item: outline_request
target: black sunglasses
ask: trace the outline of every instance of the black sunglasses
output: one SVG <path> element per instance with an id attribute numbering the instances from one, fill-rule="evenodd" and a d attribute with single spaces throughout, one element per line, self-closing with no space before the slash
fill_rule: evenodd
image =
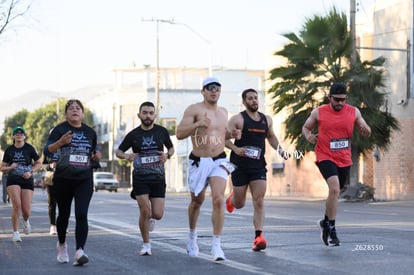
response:
<path id="1" fill-rule="evenodd" d="M 221 86 L 215 83 L 210 83 L 212 84 L 209 84 L 206 86 L 205 87 L 206 90 L 211 91 L 219 91 L 221 90 Z"/>
<path id="2" fill-rule="evenodd" d="M 345 102 L 347 98 L 346 97 L 344 98 L 334 97 L 336 96 L 330 96 L 333 100 L 339 103 L 341 103 Z"/>

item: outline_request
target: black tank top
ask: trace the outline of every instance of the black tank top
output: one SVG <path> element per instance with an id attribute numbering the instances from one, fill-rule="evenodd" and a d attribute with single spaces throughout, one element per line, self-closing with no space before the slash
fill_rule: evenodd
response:
<path id="1" fill-rule="evenodd" d="M 238 166 L 238 168 L 248 169 L 253 168 L 253 169 L 262 168 L 266 168 L 266 162 L 264 157 L 265 153 L 265 140 L 267 136 L 268 132 L 268 126 L 266 116 L 262 113 L 258 112 L 260 116 L 260 120 L 258 121 L 253 120 L 247 113 L 248 112 L 244 111 L 240 113 L 243 117 L 244 123 L 243 122 L 242 136 L 240 140 L 235 140 L 234 144 L 239 147 L 246 147 L 249 157 L 241 157 L 232 152 L 230 156 L 230 161 Z"/>

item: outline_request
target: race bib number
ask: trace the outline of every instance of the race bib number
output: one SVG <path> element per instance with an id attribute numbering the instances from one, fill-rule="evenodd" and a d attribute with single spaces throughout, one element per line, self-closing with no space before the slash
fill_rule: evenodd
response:
<path id="1" fill-rule="evenodd" d="M 221 167 L 225 170 L 226 170 L 227 173 L 230 174 L 236 169 L 236 166 L 232 163 L 228 161 L 224 161 L 220 163 L 220 167 Z"/>
<path id="2" fill-rule="evenodd" d="M 158 163 L 159 161 L 159 157 L 158 155 L 156 156 L 149 156 L 141 157 L 141 163 L 144 164 L 149 164 Z"/>
<path id="3" fill-rule="evenodd" d="M 84 166 L 88 164 L 89 157 L 86 155 L 79 155 L 71 154 L 69 157 L 69 162 L 71 165 L 80 166 Z"/>
<path id="4" fill-rule="evenodd" d="M 330 149 L 333 151 L 341 150 L 346 149 L 350 147 L 350 140 L 346 138 L 343 138 L 339 139 L 332 139 L 330 142 Z"/>
<path id="5" fill-rule="evenodd" d="M 251 146 L 248 146 L 244 147 L 245 151 L 244 155 L 249 158 L 256 159 L 260 159 L 261 153 L 261 148 Z"/>

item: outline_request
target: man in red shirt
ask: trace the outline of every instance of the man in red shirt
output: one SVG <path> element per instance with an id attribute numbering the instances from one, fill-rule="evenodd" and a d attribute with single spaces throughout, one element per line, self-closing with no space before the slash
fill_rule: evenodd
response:
<path id="1" fill-rule="evenodd" d="M 351 154 L 351 143 L 354 126 L 355 124 L 363 136 L 369 137 L 372 131 L 363 118 L 358 108 L 345 103 L 347 98 L 345 85 L 341 83 L 335 83 L 330 87 L 330 91 L 328 96 L 329 104 L 323 105 L 312 111 L 302 128 L 302 133 L 308 142 L 315 144 L 316 164 L 328 185 L 329 193 L 326 201 L 325 218 L 318 222 L 321 229 L 321 239 L 326 246 L 339 246 L 340 242 L 336 234 L 335 223 L 339 195 L 347 180 L 352 163 Z M 313 129 L 317 126 L 317 133 L 312 133 Z"/>

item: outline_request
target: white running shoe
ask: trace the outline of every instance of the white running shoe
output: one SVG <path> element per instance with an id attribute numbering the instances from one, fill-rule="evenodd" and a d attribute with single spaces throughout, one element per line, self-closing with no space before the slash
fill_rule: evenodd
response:
<path id="1" fill-rule="evenodd" d="M 66 243 L 64 246 L 60 246 L 58 241 L 57 246 L 57 251 L 58 249 L 57 256 L 57 261 L 61 263 L 65 263 L 69 262 L 69 257 Z"/>
<path id="2" fill-rule="evenodd" d="M 212 256 L 214 261 L 222 261 L 226 259 L 223 251 L 220 246 L 221 245 L 213 245 L 211 251 Z"/>
<path id="3" fill-rule="evenodd" d="M 187 244 L 187 252 L 189 256 L 193 257 L 197 257 L 199 253 L 199 248 L 197 242 L 197 237 L 192 237 L 194 238 L 188 237 Z"/>
<path id="4" fill-rule="evenodd" d="M 31 232 L 31 226 L 28 218 L 26 221 L 23 221 L 23 229 L 25 234 L 30 234 Z"/>
<path id="5" fill-rule="evenodd" d="M 143 256 L 150 256 L 152 255 L 151 248 L 151 244 L 149 243 L 147 244 L 143 244 L 142 248 L 140 252 L 140 255 Z"/>
<path id="6" fill-rule="evenodd" d="M 149 232 L 153 232 L 154 228 L 155 228 L 156 220 L 152 218 L 150 218 L 149 223 Z"/>
<path id="7" fill-rule="evenodd" d="M 12 235 L 12 240 L 15 242 L 20 242 L 22 241 L 20 236 L 19 231 L 14 231 Z"/>
<path id="8" fill-rule="evenodd" d="M 50 230 L 49 234 L 52 235 L 57 235 L 57 230 L 56 225 L 52 225 L 50 226 Z"/>
<path id="9" fill-rule="evenodd" d="M 81 266 L 87 263 L 88 263 L 89 260 L 87 255 L 84 253 L 83 249 L 78 249 L 75 254 L 74 259 L 73 265 L 76 266 Z"/>

